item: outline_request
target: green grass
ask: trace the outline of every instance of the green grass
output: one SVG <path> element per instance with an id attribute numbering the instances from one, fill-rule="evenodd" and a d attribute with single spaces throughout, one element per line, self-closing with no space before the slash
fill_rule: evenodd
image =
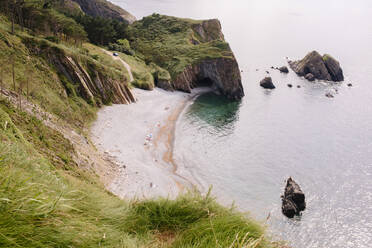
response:
<path id="1" fill-rule="evenodd" d="M 153 62 L 165 69 L 168 70 L 173 79 L 189 65 L 193 65 L 207 59 L 222 58 L 233 58 L 233 55 L 228 44 L 225 41 L 217 39 L 206 43 L 193 29 L 194 25 L 200 24 L 202 22 L 188 19 L 183 19 L 155 14 L 144 18 L 140 21 L 136 22 L 130 27 L 129 31 L 131 46 L 142 55 L 145 61 Z M 197 40 L 199 44 L 195 45 L 190 41 Z M 216 30 L 211 30 L 212 35 Z"/>
<path id="2" fill-rule="evenodd" d="M 2 86 L 10 90 L 14 90 L 12 75 L 12 70 L 11 59 L 15 59 L 15 81 L 16 91 L 19 92 L 22 85 L 22 94 L 26 95 L 26 88 L 25 83 L 28 78 L 29 82 L 29 94 L 30 100 L 36 103 L 49 112 L 55 114 L 68 121 L 75 126 L 81 127 L 89 121 L 94 120 L 96 111 L 94 106 L 90 105 L 80 97 L 68 97 L 65 89 L 57 74 L 43 58 L 33 55 L 23 42 L 23 38 L 24 34 L 12 35 L 0 26 L 0 37 L 4 37 L 0 41 L 0 76 L 2 79 Z"/>
<path id="3" fill-rule="evenodd" d="M 0 247 L 231 247 L 273 247 L 263 238 L 264 230 L 260 225 L 233 209 L 228 209 L 219 205 L 208 195 L 203 197 L 195 192 L 183 195 L 174 200 L 162 199 L 129 202 L 120 199 L 107 192 L 94 175 L 81 171 L 86 177 L 77 176 L 78 173 L 71 173 L 71 169 L 79 172 L 80 168 L 62 167 L 56 164 L 53 157 L 58 148 L 50 148 L 52 152 L 43 152 L 45 144 L 34 139 L 36 134 L 49 134 L 54 132 L 26 115 L 14 109 L 6 103 L 0 102 L 0 117 L 0 196 Z M 63 143 L 63 137 L 48 140 L 50 147 Z M 249 245 L 253 242 L 259 242 L 257 246 Z M 34 128 L 40 130 L 33 133 Z"/>
<path id="4" fill-rule="evenodd" d="M 131 56 L 123 53 L 119 53 L 119 55 L 124 61 L 130 65 L 134 79 L 134 81 L 130 84 L 135 87 L 147 90 L 151 90 L 155 87 L 154 76 L 153 76 L 151 68 L 141 59 L 135 56 Z"/>
<path id="5" fill-rule="evenodd" d="M 184 194 L 174 200 L 164 199 L 156 199 L 141 201 L 132 201 L 122 200 L 108 192 L 95 174 L 78 167 L 72 158 L 77 155 L 70 142 L 60 133 L 45 126 L 42 121 L 14 107 L 0 95 L 0 247 L 23 247 L 27 248 L 50 247 L 205 247 L 274 247 L 264 237 L 264 228 L 244 214 L 231 209 L 220 206 L 209 194 L 205 196 L 195 193 Z M 9 22 L 0 15 L 0 62 L 4 71 L 2 79 L 4 88 L 12 89 L 11 69 L 8 57 L 14 58 L 16 67 L 16 88 L 31 74 L 29 97 L 31 101 L 70 124 L 77 130 L 89 124 L 95 117 L 97 106 L 83 99 L 74 83 L 62 78 L 48 62 L 46 56 L 58 56 L 59 51 L 73 57 L 86 68 L 93 67 L 112 79 L 119 78 L 123 75 L 121 68 L 101 53 L 98 48 L 90 45 L 75 47 L 62 43 L 56 44 L 39 37 L 20 32 L 15 35 L 9 34 Z M 134 69 L 136 79 L 144 78 L 145 85 L 149 85 L 155 74 L 163 79 L 171 77 L 167 71 L 153 64 L 147 65 L 139 58 L 121 55 Z M 24 88 L 20 94 L 26 97 Z"/>

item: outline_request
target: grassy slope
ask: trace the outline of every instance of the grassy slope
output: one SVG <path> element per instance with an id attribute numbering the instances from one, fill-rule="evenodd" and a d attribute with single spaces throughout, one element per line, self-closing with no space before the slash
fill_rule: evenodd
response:
<path id="1" fill-rule="evenodd" d="M 0 247 L 165 247 L 170 244 L 174 247 L 217 247 L 228 247 L 234 243 L 234 247 L 242 247 L 242 243 L 261 242 L 258 246 L 247 247 L 270 247 L 262 240 L 263 230 L 260 225 L 233 210 L 220 207 L 212 198 L 192 194 L 181 196 L 176 200 L 163 199 L 132 202 L 123 201 L 106 192 L 94 176 L 82 171 L 68 160 L 54 161 L 61 149 L 59 143 L 67 144 L 67 151 L 71 152 L 67 141 L 30 116 L 10 106 L 6 101 L 2 100 L 0 104 L 0 192 Z"/>
<path id="2" fill-rule="evenodd" d="M 225 57 L 232 59 L 233 55 L 229 47 L 228 43 L 220 40 L 216 40 L 209 42 L 204 42 L 193 30 L 192 26 L 202 22 L 188 19 L 183 19 L 155 14 L 144 18 L 140 21 L 136 22 L 131 26 L 129 31 L 131 46 L 137 51 L 143 54 L 146 61 L 151 61 L 168 70 L 173 78 L 183 71 L 187 65 L 195 64 L 205 59 Z M 201 44 L 195 45 L 192 44 L 191 40 L 197 41 Z"/>
<path id="3" fill-rule="evenodd" d="M 230 247 L 267 247 L 272 245 L 261 239 L 264 232 L 261 226 L 238 212 L 218 206 L 213 199 L 195 194 L 184 195 L 175 200 L 159 199 L 129 202 L 117 198 L 105 190 L 96 176 L 78 168 L 71 158 L 75 152 L 71 144 L 59 133 L 43 125 L 41 121 L 15 108 L 0 95 L 0 247 Z M 0 23 L 0 61 L 4 70 L 4 86 L 12 90 L 11 69 L 7 60 L 10 56 L 16 59 L 16 86 L 30 72 L 26 70 L 31 67 L 32 75 L 30 100 L 40 105 L 46 110 L 73 124 L 86 123 L 94 119 L 96 107 L 89 105 L 80 96 L 72 97 L 66 95 L 63 85 L 58 76 L 42 57 L 32 56 L 22 41 L 27 34 L 19 33 L 14 36 L 9 33 L 9 27 L 4 19 Z M 61 49 L 76 56 L 89 56 L 98 54 L 97 63 L 104 63 L 107 59 L 94 47 L 88 44 L 84 47 L 94 52 L 87 54 L 79 48 L 54 44 Z M 139 60 L 138 68 L 144 65 Z"/>
<path id="4" fill-rule="evenodd" d="M 57 73 L 55 69 L 47 61 L 46 55 L 35 56 L 30 50 L 30 47 L 54 49 L 69 55 L 82 63 L 82 65 L 88 64 L 92 64 L 108 77 L 114 79 L 129 78 L 126 68 L 119 61 L 114 61 L 98 47 L 88 43 L 83 44 L 83 47 L 75 47 L 65 43 L 57 44 L 46 40 L 41 37 L 30 36 L 27 32 L 18 31 L 16 35 L 10 35 L 10 25 L 9 21 L 0 15 L 0 76 L 3 80 L 3 87 L 13 90 L 11 58 L 15 60 L 15 73 L 16 91 L 18 91 L 21 84 L 25 84 L 26 80 L 29 79 L 29 96 L 31 101 L 39 105 L 48 112 L 52 113 L 67 121 L 77 127 L 81 128 L 85 126 L 95 119 L 95 115 L 97 108 L 94 103 L 89 103 L 82 98 L 79 94 L 69 94 L 69 87 L 74 88 L 79 87 L 72 82 L 66 82 L 66 79 Z M 26 85 L 23 86 L 22 94 L 26 96 Z"/>

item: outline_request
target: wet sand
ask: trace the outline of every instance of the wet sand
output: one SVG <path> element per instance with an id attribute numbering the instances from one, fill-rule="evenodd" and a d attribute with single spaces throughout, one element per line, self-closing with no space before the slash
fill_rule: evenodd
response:
<path id="1" fill-rule="evenodd" d="M 138 102 L 128 105 L 118 105 L 108 106 L 99 111 L 97 120 L 91 128 L 91 137 L 97 148 L 109 156 L 118 166 L 118 173 L 111 183 L 107 185 L 108 190 L 122 198 L 147 198 L 160 196 L 173 198 L 183 191 L 194 187 L 187 172 L 183 171 L 183 175 L 179 175 L 177 165 L 173 159 L 173 147 L 177 120 L 187 105 L 198 95 L 209 89 L 198 89 L 189 94 L 178 92 L 168 92 L 157 88 L 152 91 L 146 91 L 137 89 L 132 90 Z"/>

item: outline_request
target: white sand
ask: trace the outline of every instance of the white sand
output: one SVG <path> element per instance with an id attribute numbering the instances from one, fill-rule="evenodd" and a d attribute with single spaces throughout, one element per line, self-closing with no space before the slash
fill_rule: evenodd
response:
<path id="1" fill-rule="evenodd" d="M 115 105 L 106 107 L 99 111 L 97 120 L 94 124 L 91 131 L 92 135 L 92 139 L 96 146 L 114 159 L 118 163 L 119 168 L 117 177 L 107 186 L 110 191 L 122 198 L 145 198 L 161 196 L 173 198 L 180 192 L 194 186 L 187 178 L 177 174 L 177 169 L 173 159 L 173 151 L 174 133 L 177 119 L 184 108 L 196 95 L 206 91 L 206 89 L 199 89 L 191 94 L 187 94 L 179 92 L 168 92 L 157 88 L 152 91 L 147 91 L 135 89 L 133 92 L 138 101 L 136 103 L 128 105 Z"/>

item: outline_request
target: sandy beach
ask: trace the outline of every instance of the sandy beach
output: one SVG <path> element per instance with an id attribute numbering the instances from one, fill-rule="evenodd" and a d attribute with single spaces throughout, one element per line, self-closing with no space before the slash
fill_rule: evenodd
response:
<path id="1" fill-rule="evenodd" d="M 118 105 L 108 106 L 99 111 L 97 120 L 91 128 L 91 137 L 97 148 L 107 155 L 118 165 L 117 176 L 107 186 L 108 190 L 123 198 L 147 198 L 160 196 L 173 198 L 181 192 L 194 187 L 192 180 L 184 170 L 182 175 L 178 175 L 177 166 L 173 158 L 173 148 L 175 128 L 179 117 L 187 105 L 198 95 L 209 89 L 197 89 L 190 94 L 179 92 L 168 92 L 157 88 L 152 91 L 146 91 L 137 89 L 132 90 L 138 102 L 128 105 Z"/>

